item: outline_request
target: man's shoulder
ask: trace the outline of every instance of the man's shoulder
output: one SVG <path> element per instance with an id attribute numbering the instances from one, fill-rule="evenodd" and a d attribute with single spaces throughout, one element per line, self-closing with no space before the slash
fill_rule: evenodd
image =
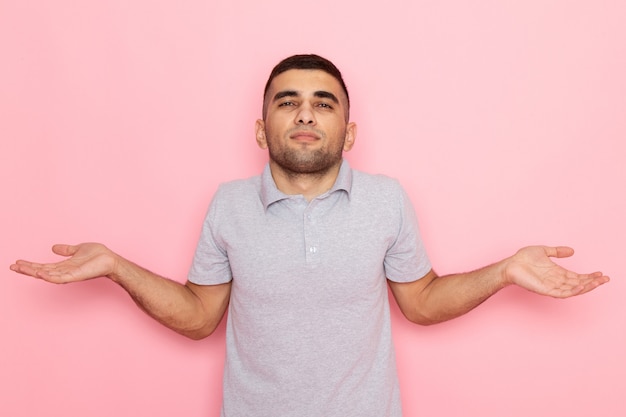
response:
<path id="1" fill-rule="evenodd" d="M 213 202 L 222 202 L 227 204 L 233 201 L 239 202 L 241 204 L 245 204 L 245 201 L 253 201 L 259 197 L 261 186 L 261 180 L 260 175 L 239 179 L 235 179 L 224 182 L 219 185 L 213 197 Z"/>
<path id="2" fill-rule="evenodd" d="M 353 191 L 357 192 L 374 193 L 385 195 L 402 193 L 403 189 L 399 181 L 395 178 L 382 174 L 375 174 L 354 169 L 352 170 L 353 178 Z"/>
<path id="3" fill-rule="evenodd" d="M 372 173 L 353 168 L 352 171 L 354 178 L 364 181 L 369 181 L 377 183 L 394 183 L 398 184 L 398 180 L 390 176 L 384 174 L 378 173 Z"/>
<path id="4" fill-rule="evenodd" d="M 218 191 L 225 192 L 237 192 L 241 190 L 248 190 L 251 188 L 259 188 L 261 183 L 261 174 L 245 178 L 234 179 L 224 182 L 219 185 Z"/>

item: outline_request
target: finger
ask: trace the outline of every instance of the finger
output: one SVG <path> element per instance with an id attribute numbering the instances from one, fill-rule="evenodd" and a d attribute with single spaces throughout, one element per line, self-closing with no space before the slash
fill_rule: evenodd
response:
<path id="1" fill-rule="evenodd" d="M 583 286 L 583 290 L 578 294 L 583 294 L 592 290 L 610 281 L 610 277 L 603 275 L 600 271 L 590 275 L 590 280 L 586 282 Z"/>
<path id="2" fill-rule="evenodd" d="M 567 278 L 573 281 L 576 281 L 585 284 L 591 282 L 591 281 L 608 282 L 609 278 L 610 277 L 604 276 L 602 272 L 597 272 L 586 274 L 577 274 L 573 272 L 569 271 L 567 275 Z"/>
<path id="3" fill-rule="evenodd" d="M 564 246 L 557 246 L 555 247 L 544 247 L 545 253 L 546 251 L 547 256 L 552 257 L 560 258 L 569 257 L 573 255 L 574 253 L 574 249 L 570 247 Z"/>
<path id="4" fill-rule="evenodd" d="M 584 294 L 610 281 L 608 276 L 603 275 L 601 272 L 597 272 L 590 274 L 583 274 L 579 275 L 571 272 L 567 275 L 569 275 L 563 283 L 558 287 L 553 295 L 558 298 L 565 298 Z"/>
<path id="5" fill-rule="evenodd" d="M 52 283 L 58 284 L 70 282 L 72 277 L 71 274 L 61 271 L 56 271 L 56 265 L 52 264 L 40 264 L 24 261 L 18 261 L 9 267 L 11 270 L 20 274 L 43 280 Z"/>
<path id="6" fill-rule="evenodd" d="M 572 296 L 581 295 L 591 291 L 601 285 L 602 285 L 602 282 L 596 280 L 592 280 L 592 281 L 587 282 L 576 287 L 569 296 Z"/>
<path id="7" fill-rule="evenodd" d="M 580 274 L 576 273 L 572 271 L 566 271 L 562 278 L 563 279 L 562 284 L 563 285 L 571 287 L 583 286 L 589 283 L 602 276 L 602 273 Z"/>
<path id="8" fill-rule="evenodd" d="M 56 254 L 63 256 L 70 256 L 74 255 L 77 251 L 78 250 L 78 246 L 71 245 L 65 244 L 56 244 L 52 246 L 52 251 Z"/>
<path id="9" fill-rule="evenodd" d="M 16 263 L 10 265 L 10 270 L 11 270 L 18 273 L 26 275 L 31 275 L 34 270 L 23 261 L 16 261 Z"/>
<path id="10" fill-rule="evenodd" d="M 11 269 L 17 272 L 20 272 L 17 270 L 30 269 L 38 269 L 44 266 L 43 265 L 43 264 L 22 260 L 18 260 L 14 263 L 16 264 L 11 265 Z"/>
<path id="11" fill-rule="evenodd" d="M 21 260 L 17 260 L 16 263 L 11 265 L 10 268 L 13 271 L 25 275 L 31 276 L 37 278 L 43 278 L 48 274 L 42 273 L 41 266 L 43 265 L 39 264 Z"/>

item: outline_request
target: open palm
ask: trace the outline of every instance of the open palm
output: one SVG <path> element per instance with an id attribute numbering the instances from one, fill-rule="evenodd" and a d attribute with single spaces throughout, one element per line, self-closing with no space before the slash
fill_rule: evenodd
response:
<path id="1" fill-rule="evenodd" d="M 600 271 L 589 274 L 579 274 L 568 270 L 554 263 L 551 258 L 562 258 L 572 256 L 574 252 L 572 248 L 560 246 L 558 247 L 532 246 L 521 249 L 513 256 L 506 272 L 509 281 L 526 289 L 539 294 L 551 296 L 557 298 L 564 298 L 585 293 L 608 281 L 608 277 L 604 276 Z"/>
<path id="2" fill-rule="evenodd" d="M 36 263 L 23 260 L 19 260 L 9 268 L 13 271 L 54 283 L 66 283 L 86 280 L 107 275 L 113 272 L 115 265 L 115 258 L 112 252 L 103 245 L 95 243 L 84 243 L 77 246 L 61 244 L 52 246 L 52 251 L 56 254 L 69 257 L 68 259 L 55 263 Z"/>

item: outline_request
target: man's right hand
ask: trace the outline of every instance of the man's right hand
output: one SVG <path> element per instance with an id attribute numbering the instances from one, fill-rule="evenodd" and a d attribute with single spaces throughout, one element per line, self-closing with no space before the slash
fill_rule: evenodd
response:
<path id="1" fill-rule="evenodd" d="M 209 335 L 217 328 L 228 306 L 230 297 L 231 282 L 213 285 L 198 285 L 188 282 L 184 285 L 153 273 L 116 254 L 103 245 L 96 243 L 85 243 L 77 245 L 55 244 L 52 249 L 54 253 L 68 258 L 59 262 L 43 264 L 20 260 L 10 266 L 13 271 L 54 283 L 68 283 L 106 276 L 126 290 L 140 308 L 161 323 L 177 332 L 193 339 L 200 339 Z"/>
<path id="2" fill-rule="evenodd" d="M 86 280 L 98 277 L 106 276 L 113 273 L 115 269 L 117 261 L 117 256 L 104 245 L 96 243 L 85 243 L 76 245 L 57 244 L 52 247 L 52 251 L 59 255 L 69 257 L 69 258 L 56 263 L 36 263 L 23 260 L 19 260 L 10 266 L 10 270 L 44 280 L 53 283 L 67 283 Z"/>

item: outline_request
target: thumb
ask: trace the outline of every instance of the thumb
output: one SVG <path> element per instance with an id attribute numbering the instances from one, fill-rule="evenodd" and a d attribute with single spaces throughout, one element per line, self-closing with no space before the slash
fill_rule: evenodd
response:
<path id="1" fill-rule="evenodd" d="M 555 247 L 547 247 L 545 248 L 547 256 L 552 257 L 560 258 L 571 257 L 574 253 L 574 249 L 570 247 L 564 246 L 557 246 Z"/>
<path id="2" fill-rule="evenodd" d="M 52 250 L 55 254 L 63 256 L 71 256 L 75 254 L 78 250 L 79 246 L 70 245 L 66 244 L 56 244 L 52 246 Z"/>

